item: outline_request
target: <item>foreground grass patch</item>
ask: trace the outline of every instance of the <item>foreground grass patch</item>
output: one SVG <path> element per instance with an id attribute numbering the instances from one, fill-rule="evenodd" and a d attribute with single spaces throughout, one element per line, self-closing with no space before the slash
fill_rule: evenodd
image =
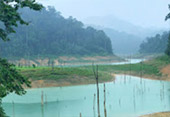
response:
<path id="1" fill-rule="evenodd" d="M 37 68 L 18 68 L 18 71 L 25 77 L 30 79 L 34 81 L 35 80 L 53 80 L 59 82 L 68 82 L 72 84 L 88 84 L 95 83 L 95 78 L 92 69 L 86 69 L 79 67 L 72 67 L 74 68 L 68 67 L 63 68 L 55 67 L 54 69 L 47 67 L 41 67 Z M 111 74 L 104 72 L 100 71 L 99 74 L 99 80 L 100 82 L 104 82 L 109 81 L 113 79 L 113 76 Z"/>

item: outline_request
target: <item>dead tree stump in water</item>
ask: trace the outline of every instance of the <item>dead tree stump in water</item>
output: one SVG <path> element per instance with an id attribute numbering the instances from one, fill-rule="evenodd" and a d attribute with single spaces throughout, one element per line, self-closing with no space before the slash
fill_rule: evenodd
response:
<path id="1" fill-rule="evenodd" d="M 41 104 L 43 107 L 44 103 L 44 95 L 42 90 L 41 99 Z"/>
<path id="2" fill-rule="evenodd" d="M 104 113 L 105 117 L 107 117 L 107 116 L 106 103 L 106 93 L 105 82 L 104 85 Z"/>
<path id="3" fill-rule="evenodd" d="M 15 107 L 14 102 L 12 102 L 13 108 L 13 117 L 15 117 Z"/>
<path id="4" fill-rule="evenodd" d="M 94 94 L 93 107 L 94 117 L 96 117 L 95 107 L 96 99 L 96 94 Z"/>
<path id="5" fill-rule="evenodd" d="M 99 86 L 98 73 L 98 65 L 96 66 L 96 70 L 94 64 L 92 64 L 93 70 L 94 75 L 96 79 L 97 93 L 97 103 L 98 113 L 98 117 L 100 117 L 100 109 L 99 96 Z"/>

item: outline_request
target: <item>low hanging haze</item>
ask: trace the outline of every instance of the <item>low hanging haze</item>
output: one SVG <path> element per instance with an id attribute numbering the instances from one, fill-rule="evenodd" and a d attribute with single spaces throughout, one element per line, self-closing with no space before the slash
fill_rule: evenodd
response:
<path id="1" fill-rule="evenodd" d="M 170 23 L 165 22 L 165 17 L 168 13 L 169 12 L 168 5 L 170 2 L 169 0 L 36 0 L 41 3 L 45 6 L 53 6 L 57 9 L 56 10 L 61 12 L 64 17 L 67 17 L 72 16 L 77 19 L 81 21 L 85 20 L 87 18 L 94 16 L 102 17 L 109 16 L 113 16 L 117 18 L 145 28 L 162 28 L 162 29 L 170 27 Z"/>

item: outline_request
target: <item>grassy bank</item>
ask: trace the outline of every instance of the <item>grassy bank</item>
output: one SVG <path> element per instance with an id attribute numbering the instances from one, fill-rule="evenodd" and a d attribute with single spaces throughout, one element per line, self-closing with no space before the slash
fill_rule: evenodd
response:
<path id="1" fill-rule="evenodd" d="M 17 68 L 20 73 L 25 77 L 30 79 L 32 82 L 33 87 L 37 87 L 33 85 L 41 85 L 39 84 L 43 85 L 38 87 L 49 87 L 50 85 L 53 86 L 63 86 L 72 85 L 87 84 L 91 84 L 96 82 L 95 79 L 94 74 L 92 68 L 90 69 L 85 69 L 80 67 L 76 68 L 78 67 L 71 68 L 67 67 L 63 68 L 59 68 L 55 67 L 54 69 L 47 67 L 39 67 L 35 68 Z M 99 74 L 99 82 L 105 82 L 113 80 L 114 77 L 110 74 L 105 72 L 100 71 Z"/>
<path id="2" fill-rule="evenodd" d="M 37 87 L 35 86 L 38 85 L 38 87 L 60 86 L 76 85 L 85 84 L 90 84 L 95 83 L 95 79 L 91 65 L 87 66 L 81 67 L 56 67 L 53 69 L 49 67 L 35 67 L 37 68 L 27 67 L 17 68 L 20 73 L 27 78 L 29 78 L 32 82 L 33 87 Z M 166 56 L 162 56 L 155 59 L 135 64 L 117 65 L 99 65 L 99 82 L 105 82 L 113 80 L 113 73 L 120 74 L 125 74 L 138 76 L 148 78 L 163 80 L 170 80 L 170 77 L 166 74 L 162 72 L 163 67 L 164 68 L 169 69 L 165 67 L 170 65 L 170 57 Z"/>
<path id="3" fill-rule="evenodd" d="M 155 78 L 161 79 L 162 77 L 166 77 L 166 74 L 162 73 L 161 69 L 162 70 L 165 67 L 169 65 L 170 65 L 170 57 L 166 56 L 162 56 L 151 60 L 135 64 L 118 65 L 100 65 L 99 68 L 100 71 L 110 72 L 114 73 L 125 74 L 141 76 Z"/>

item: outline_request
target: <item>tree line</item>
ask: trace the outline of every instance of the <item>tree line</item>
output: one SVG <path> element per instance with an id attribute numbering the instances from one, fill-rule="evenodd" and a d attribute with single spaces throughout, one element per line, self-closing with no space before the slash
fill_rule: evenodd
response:
<path id="1" fill-rule="evenodd" d="M 160 35 L 161 34 L 158 34 L 152 37 L 149 37 L 145 40 L 147 41 L 142 42 L 142 44 L 140 46 L 139 52 L 143 54 L 155 54 L 164 53 L 166 51 L 168 43 L 169 33 L 170 32 L 164 32 L 164 33 Z"/>
<path id="2" fill-rule="evenodd" d="M 164 32 L 162 35 L 158 34 L 154 37 L 150 37 L 146 39 L 148 40 L 144 42 L 140 45 L 140 49 L 139 52 L 144 54 L 159 53 L 164 53 L 169 56 L 170 56 L 170 31 L 168 32 Z M 165 22 L 166 21 L 170 19 L 170 13 L 168 13 L 165 18 Z M 168 8 L 169 8 L 170 11 L 170 3 Z"/>
<path id="3" fill-rule="evenodd" d="M 140 46 L 140 48 L 139 52 L 144 54 L 159 53 L 164 53 L 169 56 L 170 56 L 170 31 L 168 32 L 164 32 L 162 35 L 158 34 L 154 37 L 147 38 L 147 41 L 142 43 Z M 170 19 L 170 13 L 168 13 L 165 18 L 165 22 L 166 21 Z M 170 3 L 168 8 L 169 8 L 170 11 Z"/>
<path id="4" fill-rule="evenodd" d="M 9 36 L 12 39 L 8 42 L 6 42 L 0 41 L 0 55 L 3 57 L 15 57 L 15 56 L 19 57 L 34 56 L 32 57 L 41 56 L 57 56 L 74 55 L 72 56 L 81 55 L 79 56 L 88 55 L 111 55 L 113 54 L 112 49 L 110 38 L 106 36 L 106 35 L 103 31 L 94 29 L 95 28 L 89 27 L 85 27 L 82 22 L 81 22 L 70 16 L 69 18 L 65 18 L 57 11 L 52 7 L 48 7 L 47 9 L 43 9 L 39 12 L 34 11 L 27 8 L 21 9 L 18 11 L 22 14 L 22 18 L 26 20 L 26 21 L 31 23 L 27 26 L 23 25 L 19 25 L 16 29 L 15 27 L 16 33 Z"/>

